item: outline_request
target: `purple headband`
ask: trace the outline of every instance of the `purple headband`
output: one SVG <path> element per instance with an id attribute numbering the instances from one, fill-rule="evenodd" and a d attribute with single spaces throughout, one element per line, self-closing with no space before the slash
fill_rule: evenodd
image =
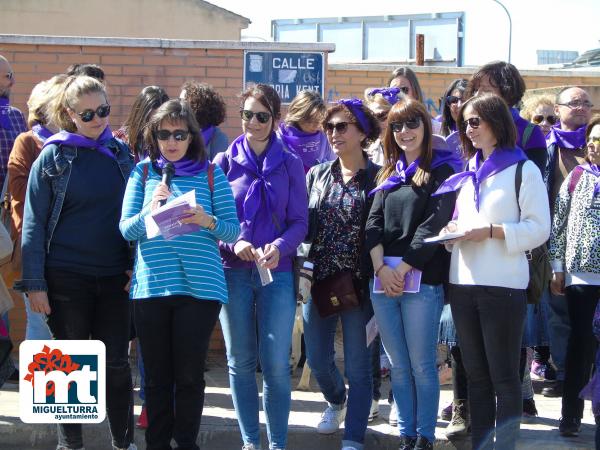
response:
<path id="1" fill-rule="evenodd" d="M 342 99 L 338 101 L 338 104 L 342 104 L 346 106 L 351 112 L 360 124 L 362 129 L 364 133 L 368 135 L 371 131 L 371 127 L 367 118 L 363 110 L 363 104 L 361 100 L 357 98 L 353 98 L 349 99 Z"/>
<path id="2" fill-rule="evenodd" d="M 398 97 L 401 91 L 398 87 L 390 87 L 388 88 L 374 88 L 369 91 L 368 94 L 369 97 L 373 96 L 377 94 L 381 94 L 387 102 L 393 105 L 398 102 L 399 98 Z"/>

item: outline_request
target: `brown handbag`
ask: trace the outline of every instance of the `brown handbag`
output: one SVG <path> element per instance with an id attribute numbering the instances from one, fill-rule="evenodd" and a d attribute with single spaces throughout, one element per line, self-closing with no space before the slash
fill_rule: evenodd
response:
<path id="1" fill-rule="evenodd" d="M 360 306 L 361 291 L 360 284 L 350 269 L 345 271 L 338 272 L 327 277 L 322 280 L 314 282 L 311 291 L 312 299 L 321 317 L 326 317 L 346 311 Z"/>

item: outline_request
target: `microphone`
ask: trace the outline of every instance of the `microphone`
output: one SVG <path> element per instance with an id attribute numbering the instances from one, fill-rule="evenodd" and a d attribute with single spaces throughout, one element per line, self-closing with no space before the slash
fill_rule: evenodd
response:
<path id="1" fill-rule="evenodd" d="M 170 190 L 171 181 L 175 173 L 175 169 L 174 165 L 170 162 L 166 164 L 162 170 L 162 181 Z M 166 199 L 159 201 L 159 206 L 161 206 L 165 205 L 167 200 Z"/>

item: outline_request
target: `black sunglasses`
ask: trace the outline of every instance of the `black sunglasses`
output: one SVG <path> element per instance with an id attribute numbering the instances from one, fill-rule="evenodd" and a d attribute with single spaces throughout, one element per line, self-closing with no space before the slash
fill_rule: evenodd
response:
<path id="1" fill-rule="evenodd" d="M 459 97 L 452 95 L 450 95 L 446 97 L 446 103 L 450 105 L 460 102 L 462 99 Z"/>
<path id="2" fill-rule="evenodd" d="M 398 87 L 398 88 L 404 95 L 408 95 L 410 91 L 410 88 L 406 86 L 402 87 Z"/>
<path id="3" fill-rule="evenodd" d="M 272 115 L 268 112 L 254 112 L 250 110 L 242 110 L 240 112 L 242 120 L 247 121 L 251 121 L 255 115 L 258 121 L 259 122 L 263 124 L 267 123 L 270 119 Z"/>
<path id="4" fill-rule="evenodd" d="M 96 110 L 91 109 L 87 109 L 80 113 L 75 113 L 81 118 L 82 122 L 89 122 L 93 120 L 96 114 L 100 118 L 104 118 L 109 116 L 111 108 L 109 104 L 100 105 Z"/>
<path id="5" fill-rule="evenodd" d="M 531 120 L 534 124 L 538 125 L 542 123 L 545 119 L 550 125 L 555 125 L 558 121 L 558 117 L 554 115 L 550 115 L 546 116 L 539 114 L 541 115 L 534 115 Z"/>
<path id="6" fill-rule="evenodd" d="M 341 122 L 335 123 L 329 122 L 325 124 L 325 129 L 326 133 L 331 134 L 332 134 L 334 130 L 339 134 L 345 134 L 348 129 L 349 122 Z"/>
<path id="7" fill-rule="evenodd" d="M 462 122 L 463 128 L 466 129 L 468 125 L 469 126 L 473 129 L 477 129 L 480 125 L 480 118 L 478 117 L 472 117 Z"/>
<path id="8" fill-rule="evenodd" d="M 186 141 L 189 135 L 189 131 L 179 129 L 172 132 L 170 130 L 162 129 L 156 132 L 156 136 L 158 140 L 165 141 L 169 140 L 171 136 L 177 141 Z"/>
<path id="9" fill-rule="evenodd" d="M 403 121 L 398 121 L 390 123 L 391 130 L 394 132 L 401 132 L 406 124 L 407 129 L 418 129 L 421 124 L 421 119 L 419 116 Z"/>

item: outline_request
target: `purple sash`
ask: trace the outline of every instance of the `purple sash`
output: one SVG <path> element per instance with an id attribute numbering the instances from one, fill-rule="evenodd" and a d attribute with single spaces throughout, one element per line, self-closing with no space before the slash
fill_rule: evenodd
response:
<path id="1" fill-rule="evenodd" d="M 585 125 L 574 131 L 566 131 L 554 126 L 551 129 L 547 139 L 547 147 L 555 143 L 562 149 L 579 149 L 584 147 L 586 143 L 585 138 L 585 133 L 586 127 Z"/>
<path id="2" fill-rule="evenodd" d="M 54 134 L 54 133 L 47 128 L 42 125 L 38 123 L 32 127 L 32 132 L 37 139 L 44 143 L 48 138 Z"/>
<path id="3" fill-rule="evenodd" d="M 207 169 L 208 165 L 208 159 L 202 162 L 198 160 L 194 161 L 184 156 L 184 157 L 177 161 L 173 162 L 166 159 L 161 155 L 156 161 L 156 165 L 162 170 L 168 162 L 174 165 L 175 171 L 175 176 L 181 177 L 185 177 L 187 176 L 192 177 L 197 175 L 201 172 Z"/>
<path id="4" fill-rule="evenodd" d="M 594 186 L 594 196 L 596 196 L 600 191 L 600 171 L 597 165 L 596 164 L 586 163 L 588 164 L 580 165 L 584 171 L 585 171 L 595 176 L 596 180 Z"/>
<path id="5" fill-rule="evenodd" d="M 11 125 L 9 114 L 10 108 L 9 99 L 5 97 L 0 97 L 0 128 L 6 129 L 10 129 Z"/>
<path id="6" fill-rule="evenodd" d="M 528 160 L 525 154 L 519 147 L 512 149 L 501 148 L 494 150 L 490 156 L 481 164 L 482 151 L 478 150 L 476 154 L 469 160 L 468 166 L 469 170 L 455 174 L 450 177 L 443 183 L 433 195 L 440 195 L 446 193 L 455 191 L 461 188 L 471 179 L 474 186 L 474 199 L 477 211 L 479 211 L 479 192 L 481 183 L 489 177 L 498 173 L 522 160 Z"/>
<path id="7" fill-rule="evenodd" d="M 110 126 L 107 126 L 96 141 L 94 140 L 79 134 L 71 133 L 63 130 L 58 133 L 53 135 L 45 140 L 43 148 L 49 145 L 53 144 L 96 149 L 101 153 L 111 158 L 116 160 L 116 155 L 111 150 L 106 147 L 106 144 L 111 141 L 113 137 Z"/>
<path id="8" fill-rule="evenodd" d="M 207 146 L 211 140 L 216 130 L 216 126 L 209 126 L 209 127 L 202 129 L 202 135 L 205 146 Z"/>

